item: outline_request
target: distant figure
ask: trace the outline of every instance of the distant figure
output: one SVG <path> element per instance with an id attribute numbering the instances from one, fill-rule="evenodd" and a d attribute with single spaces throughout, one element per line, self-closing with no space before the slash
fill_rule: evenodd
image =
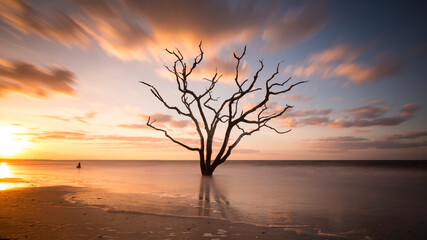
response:
<path id="1" fill-rule="evenodd" d="M 76 167 L 77 168 L 81 169 L 79 168 L 81 168 L 81 164 L 80 161 Z"/>

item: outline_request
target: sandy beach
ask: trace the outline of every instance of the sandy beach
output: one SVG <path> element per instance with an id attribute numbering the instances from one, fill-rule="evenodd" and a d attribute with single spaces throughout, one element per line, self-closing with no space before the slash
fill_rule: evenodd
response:
<path id="1" fill-rule="evenodd" d="M 65 195 L 74 194 L 82 188 L 64 186 L 57 186 L 53 187 L 35 187 L 6 190 L 0 192 L 0 239 L 125 239 L 285 239 L 312 239 L 308 236 L 298 235 L 293 231 L 286 231 L 282 228 L 268 228 L 239 223 L 232 223 L 222 220 L 203 218 L 193 218 L 162 216 L 150 214 L 129 213 L 103 209 L 102 206 L 97 207 L 78 203 L 74 203 L 64 200 Z"/>

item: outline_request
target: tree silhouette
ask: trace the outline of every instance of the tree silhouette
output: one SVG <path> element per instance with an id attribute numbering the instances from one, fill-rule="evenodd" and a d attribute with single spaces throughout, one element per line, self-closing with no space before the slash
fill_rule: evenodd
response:
<path id="1" fill-rule="evenodd" d="M 281 82 L 274 82 L 273 80 L 279 72 L 280 62 L 277 64 L 276 71 L 267 79 L 262 83 L 263 87 L 257 87 L 259 75 L 264 70 L 264 65 L 263 60 L 259 60 L 260 66 L 250 81 L 249 79 L 242 81 L 239 80 L 239 69 L 241 61 L 246 53 L 246 45 L 241 55 L 237 55 L 233 53 L 236 63 L 234 82 L 237 88 L 233 94 L 221 102 L 212 96 L 214 88 L 222 76 L 217 73 L 210 79 L 206 79 L 209 83 L 208 87 L 201 93 L 197 93 L 188 87 L 188 78 L 202 61 L 204 54 L 202 47 L 202 42 L 199 46 L 200 53 L 194 60 L 189 67 L 179 49 L 171 51 L 164 49 L 170 54 L 176 58 L 172 67 L 165 66 L 168 71 L 175 77 L 177 88 L 181 95 L 180 101 L 182 102 L 183 107 L 176 106 L 166 102 L 157 89 L 152 85 L 143 81 L 139 82 L 149 87 L 153 95 L 167 108 L 175 111 L 180 115 L 184 116 L 192 120 L 196 128 L 197 133 L 200 139 L 200 146 L 196 147 L 192 147 L 173 137 L 165 130 L 153 125 L 156 121 L 148 117 L 147 125 L 155 130 L 163 132 L 171 141 L 191 151 L 199 152 L 201 174 L 205 176 L 212 176 L 215 169 L 227 159 L 238 144 L 245 136 L 249 136 L 258 131 L 264 128 L 270 129 L 279 134 L 284 134 L 291 130 L 281 132 L 269 124 L 270 120 L 280 117 L 289 109 L 294 106 L 286 105 L 278 111 L 269 112 L 267 105 L 272 96 L 281 95 L 291 91 L 294 87 L 308 81 L 300 81 L 285 87 L 285 86 L 291 79 L 291 77 Z M 264 96 L 259 99 L 257 103 L 252 106 L 247 110 L 243 110 L 240 105 L 242 99 L 252 93 L 256 92 L 265 90 Z M 225 133 L 216 156 L 213 159 L 213 151 L 214 137 L 219 125 L 224 125 L 225 129 Z M 233 130 L 240 131 L 235 140 L 231 138 Z M 212 106 L 213 102 L 217 102 L 216 106 Z"/>

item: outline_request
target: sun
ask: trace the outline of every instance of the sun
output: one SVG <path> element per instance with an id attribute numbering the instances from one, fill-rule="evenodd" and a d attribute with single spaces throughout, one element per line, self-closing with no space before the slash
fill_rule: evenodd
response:
<path id="1" fill-rule="evenodd" d="M 17 154 L 22 152 L 26 149 L 31 147 L 32 143 L 30 142 L 28 137 L 19 135 L 17 134 L 23 133 L 23 129 L 19 127 L 15 126 L 0 126 L 0 156 L 7 157 L 9 157 Z"/>

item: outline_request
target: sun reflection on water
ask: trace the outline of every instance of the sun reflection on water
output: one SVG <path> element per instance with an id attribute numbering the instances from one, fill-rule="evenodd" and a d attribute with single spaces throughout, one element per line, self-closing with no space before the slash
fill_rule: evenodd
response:
<path id="1" fill-rule="evenodd" d="M 13 187 L 15 185 L 12 183 L 0 183 L 0 191 L 8 189 Z"/>
<path id="2" fill-rule="evenodd" d="M 9 178 L 13 176 L 13 175 L 9 168 L 5 162 L 2 162 L 0 165 L 0 178 Z"/>
<path id="3" fill-rule="evenodd" d="M 2 180 L 7 180 L 5 179 L 13 177 L 13 175 L 9 168 L 5 162 L 2 162 L 0 165 L 0 191 L 3 190 L 5 190 L 9 188 L 11 188 L 15 185 L 12 183 L 6 182 L 2 182 Z"/>

